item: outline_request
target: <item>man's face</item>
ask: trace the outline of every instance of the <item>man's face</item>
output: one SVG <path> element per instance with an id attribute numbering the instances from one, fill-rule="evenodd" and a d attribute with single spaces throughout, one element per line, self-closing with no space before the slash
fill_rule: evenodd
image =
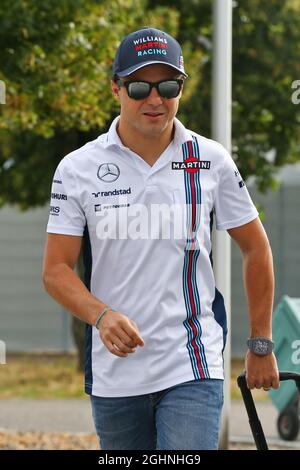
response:
<path id="1" fill-rule="evenodd" d="M 124 86 L 119 87 L 116 83 L 112 82 L 112 89 L 114 94 L 120 102 L 121 108 L 121 121 L 122 129 L 126 132 L 139 133 L 146 137 L 156 138 L 173 127 L 173 121 L 178 109 L 181 92 L 177 98 L 167 99 L 160 97 L 156 89 L 153 87 L 150 94 L 147 98 L 140 100 L 135 100 L 129 97 Z M 146 66 L 121 80 L 139 80 L 153 82 L 177 78 L 179 74 L 169 66 L 162 64 L 155 64 Z"/>

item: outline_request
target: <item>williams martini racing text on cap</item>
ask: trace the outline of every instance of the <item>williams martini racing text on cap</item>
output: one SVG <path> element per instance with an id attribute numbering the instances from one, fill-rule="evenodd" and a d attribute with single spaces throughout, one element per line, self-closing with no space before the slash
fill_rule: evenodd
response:
<path id="1" fill-rule="evenodd" d="M 123 39 L 117 50 L 113 65 L 113 76 L 125 77 L 145 66 L 159 63 L 168 65 L 187 77 L 184 69 L 184 65 L 181 47 L 175 39 L 165 32 L 152 28 L 145 28 L 130 34 Z"/>

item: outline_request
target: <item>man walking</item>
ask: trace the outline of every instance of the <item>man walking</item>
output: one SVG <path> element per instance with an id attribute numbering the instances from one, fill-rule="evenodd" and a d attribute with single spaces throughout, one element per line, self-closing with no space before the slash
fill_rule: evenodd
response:
<path id="1" fill-rule="evenodd" d="M 102 449 L 217 449 L 221 410 L 223 401 L 223 355 L 227 329 L 223 298 L 216 288 L 212 268 L 211 231 L 214 214 L 217 229 L 226 230 L 241 248 L 250 322 L 250 339 L 246 362 L 247 379 L 249 388 L 278 387 L 278 374 L 271 338 L 271 317 L 273 301 L 273 278 L 272 255 L 268 240 L 246 187 L 231 157 L 221 145 L 186 129 L 175 117 L 186 78 L 181 49 L 176 40 L 166 33 L 153 28 L 146 28 L 125 36 L 117 51 L 113 66 L 112 91 L 120 105 L 120 115 L 112 123 L 108 132 L 62 159 L 54 175 L 43 276 L 46 289 L 58 302 L 87 324 L 85 388 L 91 399 L 94 422 Z M 73 270 L 80 251 L 84 239 L 85 286 Z"/>

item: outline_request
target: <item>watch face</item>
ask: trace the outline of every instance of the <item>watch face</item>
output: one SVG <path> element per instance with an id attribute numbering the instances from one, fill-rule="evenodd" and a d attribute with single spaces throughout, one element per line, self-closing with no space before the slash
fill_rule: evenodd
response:
<path id="1" fill-rule="evenodd" d="M 254 344 L 254 350 L 258 353 L 263 354 L 267 354 L 270 352 L 269 349 L 269 343 L 265 341 L 261 340 L 256 340 Z"/>
<path id="2" fill-rule="evenodd" d="M 249 338 L 247 342 L 250 351 L 251 351 L 258 355 L 266 355 L 272 352 L 274 345 L 274 343 L 270 340 L 258 337 L 256 338 Z"/>

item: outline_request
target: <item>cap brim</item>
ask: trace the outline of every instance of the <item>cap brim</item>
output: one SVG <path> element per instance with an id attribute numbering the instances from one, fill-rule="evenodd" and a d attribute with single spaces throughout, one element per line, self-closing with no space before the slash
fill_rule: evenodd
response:
<path id="1" fill-rule="evenodd" d="M 188 75 L 180 69 L 180 68 L 170 64 L 163 61 L 153 60 L 155 61 L 149 61 L 135 65 L 121 72 L 115 74 L 119 76 L 120 77 L 125 77 L 146 66 L 156 64 L 162 64 L 170 67 L 177 71 L 186 77 L 188 77 Z"/>

